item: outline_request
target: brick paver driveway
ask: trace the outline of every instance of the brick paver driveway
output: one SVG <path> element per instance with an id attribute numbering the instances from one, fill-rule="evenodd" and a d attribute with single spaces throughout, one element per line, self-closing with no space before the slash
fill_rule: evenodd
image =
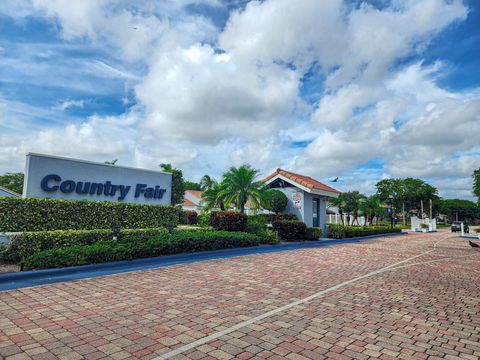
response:
<path id="1" fill-rule="evenodd" d="M 467 241 L 444 231 L 434 234 L 412 234 L 405 236 L 381 238 L 356 244 L 283 252 L 209 261 L 71 282 L 0 292 L 0 357 L 11 359 L 150 359 L 154 358 L 199 359 L 261 358 L 274 359 L 365 359 L 369 358 L 480 359 L 480 251 L 469 247 Z"/>

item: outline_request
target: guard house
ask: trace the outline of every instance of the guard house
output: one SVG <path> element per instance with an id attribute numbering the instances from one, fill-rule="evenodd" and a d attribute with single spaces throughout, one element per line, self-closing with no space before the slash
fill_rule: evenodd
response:
<path id="1" fill-rule="evenodd" d="M 279 168 L 262 181 L 269 187 L 280 190 L 288 197 L 288 203 L 285 212 L 294 214 L 309 227 L 321 227 L 325 232 L 326 218 L 326 204 L 329 198 L 336 198 L 341 192 L 310 177 L 290 172 Z"/>

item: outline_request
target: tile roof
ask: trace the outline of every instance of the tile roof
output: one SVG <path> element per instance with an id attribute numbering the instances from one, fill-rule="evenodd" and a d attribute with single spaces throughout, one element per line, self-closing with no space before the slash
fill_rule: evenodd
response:
<path id="1" fill-rule="evenodd" d="M 195 206 L 197 205 L 190 200 L 186 198 L 184 198 L 183 201 L 183 206 Z"/>
<path id="2" fill-rule="evenodd" d="M 186 190 L 186 193 L 188 193 L 194 197 L 198 198 L 199 199 L 203 198 L 202 197 L 202 191 L 196 190 Z"/>
<path id="3" fill-rule="evenodd" d="M 276 168 L 278 169 L 273 173 L 261 181 L 266 182 L 276 176 L 281 175 L 288 179 L 312 190 L 321 190 L 336 193 L 340 193 L 339 191 L 314 179 L 310 177 L 284 170 L 280 168 Z"/>

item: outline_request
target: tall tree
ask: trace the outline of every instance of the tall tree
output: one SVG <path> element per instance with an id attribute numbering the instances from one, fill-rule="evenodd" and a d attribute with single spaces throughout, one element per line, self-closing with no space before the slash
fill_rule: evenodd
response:
<path id="1" fill-rule="evenodd" d="M 472 176 L 473 178 L 473 194 L 477 197 L 477 201 L 480 206 L 480 168 L 474 171 Z"/>
<path id="2" fill-rule="evenodd" d="M 7 188 L 21 195 L 23 191 L 24 175 L 23 173 L 7 173 L 5 174 L 0 176 L 0 186 Z"/>
<path id="3" fill-rule="evenodd" d="M 213 187 L 217 184 L 217 181 L 208 175 L 204 175 L 200 181 L 200 184 L 201 190 L 205 190 L 209 189 Z"/>
<path id="4" fill-rule="evenodd" d="M 200 191 L 201 189 L 201 187 L 199 183 L 188 181 L 184 181 L 184 189 L 187 190 L 195 190 Z"/>
<path id="5" fill-rule="evenodd" d="M 379 181 L 376 185 L 377 190 L 376 194 L 381 201 L 385 202 L 389 202 L 389 196 L 393 196 L 393 204 L 396 211 L 403 211 L 404 206 L 406 212 L 412 212 L 418 210 L 420 207 L 420 202 L 423 201 L 426 208 L 430 199 L 435 204 L 438 199 L 438 192 L 436 188 L 420 179 L 412 178 L 406 178 L 404 179 L 386 179 Z"/>
<path id="6" fill-rule="evenodd" d="M 439 211 L 444 214 L 447 215 L 450 221 L 454 221 L 458 219 L 460 221 L 465 221 L 470 222 L 480 217 L 480 208 L 477 204 L 473 202 L 468 200 L 452 199 L 443 199 L 439 201 Z"/>
<path id="7" fill-rule="evenodd" d="M 158 166 L 160 166 L 164 172 L 172 173 L 172 190 L 171 201 L 172 205 L 182 204 L 184 196 L 185 191 L 184 186 L 183 175 L 182 170 L 173 168 L 171 164 L 162 163 Z"/>
<path id="8" fill-rule="evenodd" d="M 239 167 L 232 167 L 223 175 L 223 179 L 221 185 L 220 197 L 225 198 L 225 204 L 227 208 L 230 204 L 234 204 L 241 213 L 245 213 L 245 205 L 249 200 L 254 208 L 259 208 L 263 193 L 265 190 L 264 184 L 260 181 L 256 180 L 259 174 L 258 170 L 254 169 L 249 165 L 243 165 Z"/>

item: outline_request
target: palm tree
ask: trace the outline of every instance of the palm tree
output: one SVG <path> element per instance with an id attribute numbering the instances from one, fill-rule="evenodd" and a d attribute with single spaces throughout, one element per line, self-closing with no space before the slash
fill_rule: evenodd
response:
<path id="1" fill-rule="evenodd" d="M 265 187 L 261 181 L 255 181 L 259 174 L 258 170 L 254 169 L 249 165 L 243 165 L 237 168 L 232 166 L 223 176 L 223 180 L 221 184 L 221 190 L 218 197 L 225 199 L 225 204 L 228 208 L 229 204 L 234 204 L 241 213 L 245 213 L 245 205 L 249 200 L 255 209 L 259 207 Z"/>
<path id="2" fill-rule="evenodd" d="M 365 218 L 365 224 L 366 226 L 367 222 L 371 223 L 375 217 L 375 220 L 376 218 L 378 224 L 378 219 L 383 210 L 382 205 L 382 203 L 378 197 L 374 195 L 373 195 L 363 199 L 361 203 L 361 212 L 364 214 Z"/>
<path id="3" fill-rule="evenodd" d="M 337 198 L 333 198 L 329 200 L 329 206 L 332 207 L 336 207 L 340 216 L 342 224 L 343 226 L 344 224 L 343 212 L 344 202 L 345 204 L 342 194 L 340 194 Z"/>
<path id="4" fill-rule="evenodd" d="M 213 187 L 218 184 L 216 180 L 212 178 L 208 175 L 204 175 L 201 180 L 200 183 L 200 188 L 204 191 L 209 189 Z"/>
<path id="5" fill-rule="evenodd" d="M 203 190 L 202 195 L 202 201 L 204 204 L 206 211 L 210 210 L 214 208 L 220 208 L 223 212 L 225 209 L 225 197 L 221 194 L 222 188 L 221 184 L 220 184 L 215 181 L 209 188 Z"/>

